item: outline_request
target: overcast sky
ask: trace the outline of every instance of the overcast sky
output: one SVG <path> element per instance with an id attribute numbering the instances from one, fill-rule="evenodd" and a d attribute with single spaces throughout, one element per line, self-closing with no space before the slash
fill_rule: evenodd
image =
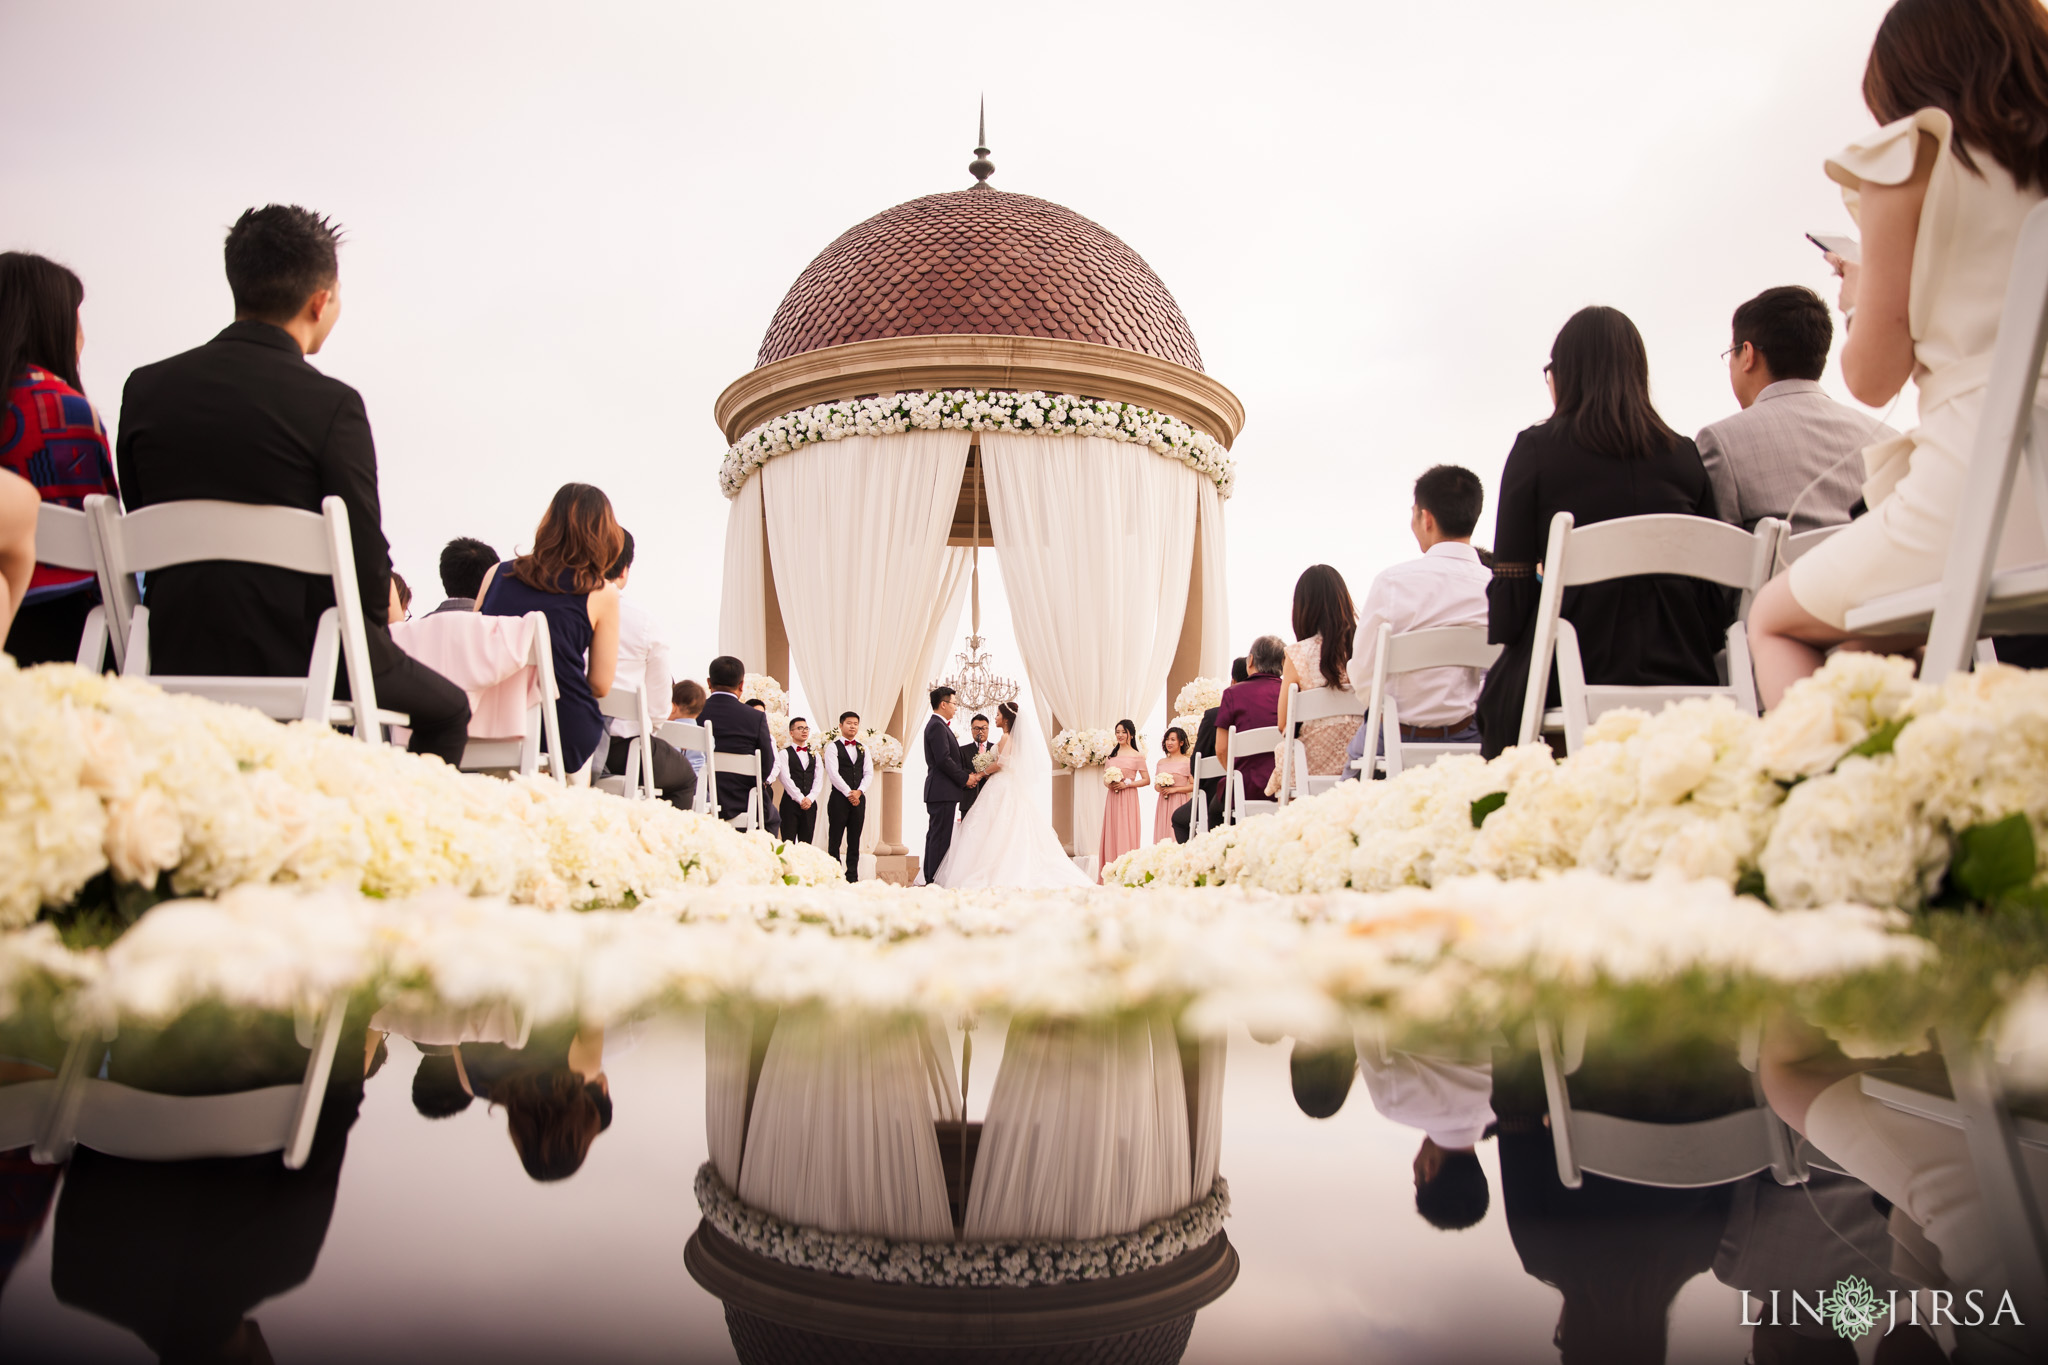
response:
<path id="1" fill-rule="evenodd" d="M 202 342 L 231 318 L 219 243 L 240 209 L 274 199 L 314 206 L 345 223 L 342 324 L 316 363 L 364 393 L 379 449 L 386 530 L 400 571 L 432 601 L 438 546 L 457 533 L 524 547 L 552 489 L 570 477 L 602 484 L 642 545 L 633 590 L 660 612 L 692 673 L 714 649 L 724 518 L 714 397 L 750 366 L 775 304 L 811 258 L 845 228 L 904 199 L 968 186 L 976 98 L 986 91 L 996 187 L 1062 202 L 1120 235 L 1149 261 L 1183 305 L 1211 372 L 1246 403 L 1237 496 L 1228 504 L 1232 635 L 1285 631 L 1292 580 L 1311 561 L 1336 564 L 1361 597 L 1375 571 L 1415 552 L 1405 527 L 1410 483 L 1431 462 L 1462 462 L 1493 485 L 1515 432 L 1548 414 L 1540 368 L 1562 320 L 1589 302 L 1624 308 L 1645 332 L 1661 411 L 1686 432 L 1733 410 L 1721 353 L 1734 304 L 1772 284 L 1831 286 L 1806 232 L 1851 230 L 1821 159 L 1872 124 L 1857 91 L 1880 0 L 1404 4 L 898 5 L 112 4 L 0 5 L 6 171 L 0 242 L 72 265 L 86 283 L 84 382 L 111 429 L 130 369 Z M 1016 667 L 1000 592 L 989 592 L 991 648 Z"/>

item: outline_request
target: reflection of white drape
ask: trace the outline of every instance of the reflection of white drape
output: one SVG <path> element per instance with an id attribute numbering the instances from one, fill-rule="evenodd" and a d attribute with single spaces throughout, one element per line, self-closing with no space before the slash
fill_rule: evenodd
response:
<path id="1" fill-rule="evenodd" d="M 1090 1238 L 1133 1231 L 1190 1203 L 1191 1168 L 1188 1115 L 1181 1057 L 1172 1024 L 1164 1019 L 1129 1018 L 1116 1021 L 1012 1023 L 991 1097 L 973 1174 L 964 1232 L 967 1240 Z"/>
<path id="2" fill-rule="evenodd" d="M 767 662 L 766 593 L 766 547 L 762 508 L 762 485 L 759 477 L 750 479 L 729 507 L 718 636 L 719 653 L 741 658 L 751 670 L 765 670 Z"/>
<path id="3" fill-rule="evenodd" d="M 1222 1036 L 1202 1039 L 1199 1044 L 1195 1094 L 1191 1099 L 1191 1202 L 1205 1197 L 1213 1186 L 1220 1171 L 1221 1117 L 1228 1040 Z"/>
<path id="4" fill-rule="evenodd" d="M 746 1130 L 745 1152 L 737 1188 L 743 1202 L 803 1226 L 911 1240 L 949 1240 L 953 1228 L 933 1120 L 960 1118 L 960 1094 L 945 1033 L 919 1020 L 833 1017 L 815 1009 L 783 1013 L 770 1040 Z"/>
<path id="5" fill-rule="evenodd" d="M 1201 486 L 1208 482 L 1187 465 L 1133 445 L 1101 438 L 983 433 L 980 446 L 988 477 L 991 524 L 1011 611 L 1041 722 L 1050 737 L 1054 715 L 1066 727 L 1107 728 L 1126 717 L 1142 727 L 1158 705 L 1184 617 Z M 1076 781 L 1074 830 L 1077 852 L 1092 858 L 1099 848 L 1103 790 L 1093 769 Z"/>
<path id="6" fill-rule="evenodd" d="M 1201 676 L 1228 680 L 1230 661 L 1234 656 L 1228 630 L 1228 590 L 1225 529 L 1222 501 L 1214 482 L 1206 478 L 1197 478 L 1197 499 L 1202 547 L 1202 593 L 1201 642 L 1197 665 Z"/>
<path id="7" fill-rule="evenodd" d="M 706 1050 L 706 1123 L 709 1157 L 729 1188 L 737 1188 L 741 1170 L 753 1033 L 753 1023 L 749 1013 L 713 1006 L 707 1010 L 705 1028 Z"/>

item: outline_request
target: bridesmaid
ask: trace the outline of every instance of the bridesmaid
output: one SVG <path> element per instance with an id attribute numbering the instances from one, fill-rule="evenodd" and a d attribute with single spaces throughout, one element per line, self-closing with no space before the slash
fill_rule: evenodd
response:
<path id="1" fill-rule="evenodd" d="M 1101 837 L 1100 867 L 1105 867 L 1117 857 L 1141 847 L 1140 830 L 1139 790 L 1150 781 L 1143 755 L 1138 749 L 1135 723 L 1123 719 L 1116 726 L 1118 749 L 1106 766 L 1120 777 L 1106 797 Z"/>
<path id="2" fill-rule="evenodd" d="M 1159 776 L 1170 778 L 1170 785 L 1160 787 L 1155 816 L 1154 844 L 1174 839 L 1172 816 L 1191 796 L 1194 788 L 1186 734 L 1177 725 L 1166 730 L 1162 740 L 1163 756 L 1157 768 Z"/>

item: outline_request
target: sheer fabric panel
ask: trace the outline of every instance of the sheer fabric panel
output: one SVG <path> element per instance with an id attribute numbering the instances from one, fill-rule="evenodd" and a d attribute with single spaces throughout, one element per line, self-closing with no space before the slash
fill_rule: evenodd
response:
<path id="1" fill-rule="evenodd" d="M 748 1124 L 738 1192 L 745 1203 L 800 1225 L 908 1240 L 951 1240 L 952 1225 L 933 1117 L 945 1111 L 944 1082 L 952 1073 L 949 1050 L 935 1050 L 927 1022 L 915 1019 L 853 1019 L 809 1010 L 783 1014 L 769 1043 Z M 950 1113 L 959 1111 L 955 1083 Z"/>
<path id="2" fill-rule="evenodd" d="M 766 587 L 766 533 L 763 521 L 762 479 L 758 475 L 747 482 L 729 507 L 722 582 L 718 642 L 718 652 L 741 658 L 753 671 L 765 668 L 767 656 Z"/>
<path id="3" fill-rule="evenodd" d="M 1047 738 L 1060 727 L 1107 728 L 1126 717 L 1143 726 L 1159 704 L 1185 611 L 1202 477 L 1184 464 L 1136 446 L 1094 437 L 982 433 L 981 448 L 988 475 L 991 524 L 1013 620 Z M 1099 848 L 1102 795 L 1097 773 L 1083 773 L 1074 795 L 1077 851 L 1092 858 Z"/>
<path id="4" fill-rule="evenodd" d="M 705 1114 L 709 1157 L 726 1186 L 738 1190 L 742 1163 L 753 1028 L 751 1019 L 715 1005 L 707 1009 L 705 1025 L 706 1077 Z"/>
<path id="5" fill-rule="evenodd" d="M 1234 650 L 1229 633 L 1228 586 L 1225 522 L 1222 500 L 1214 483 L 1206 478 L 1197 478 L 1197 501 L 1202 547 L 1201 565 L 1202 589 L 1201 643 L 1197 663 L 1201 676 L 1227 681 Z"/>
<path id="6" fill-rule="evenodd" d="M 922 791 L 926 773 L 921 740 L 927 714 L 927 685 L 946 671 L 953 646 L 960 636 L 960 622 L 969 586 L 970 552 L 966 547 L 947 547 L 941 580 L 916 668 L 904 681 L 905 715 L 901 733 L 897 737 L 906 744 L 902 778 L 905 807 L 905 828 L 909 843 L 920 850 L 924 820 Z M 864 842 L 880 829 L 877 821 L 872 830 L 864 830 Z M 886 714 L 876 724 L 886 723 Z"/>
<path id="7" fill-rule="evenodd" d="M 967 1240 L 1086 1238 L 1130 1232 L 1191 1203 L 1189 1123 L 1181 1056 L 1171 1023 L 1163 1019 L 1128 1018 L 1112 1022 L 1013 1021 L 990 1100 L 970 1190 L 964 1235 Z"/>

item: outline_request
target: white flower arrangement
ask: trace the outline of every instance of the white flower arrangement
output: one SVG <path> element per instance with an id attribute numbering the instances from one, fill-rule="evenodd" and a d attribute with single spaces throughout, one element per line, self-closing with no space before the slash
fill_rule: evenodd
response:
<path id="1" fill-rule="evenodd" d="M 707 1161 L 696 1174 L 695 1191 L 702 1216 L 721 1234 L 747 1250 L 791 1266 L 874 1281 L 942 1287 L 1017 1288 L 1113 1278 L 1163 1265 L 1214 1240 L 1229 1212 L 1228 1184 L 1220 1176 L 1207 1195 L 1184 1209 L 1127 1234 L 1088 1239 L 997 1242 L 911 1242 L 794 1224 L 742 1202 Z"/>
<path id="2" fill-rule="evenodd" d="M 744 677 L 739 696 L 742 702 L 760 701 L 768 713 L 787 713 L 788 705 L 787 694 L 777 679 L 770 675 L 748 672 Z"/>
<path id="3" fill-rule="evenodd" d="M 1152 785 L 1161 793 L 1169 792 L 1173 787 L 1177 779 L 1185 776 L 1162 770 L 1156 773 L 1153 778 Z"/>
<path id="4" fill-rule="evenodd" d="M 1223 443 L 1179 419 L 1139 405 L 1036 392 L 1024 393 L 978 390 L 926 390 L 865 399 L 823 403 L 784 414 L 749 431 L 727 450 L 720 471 L 720 487 L 728 498 L 736 497 L 747 481 L 766 461 L 806 445 L 856 435 L 891 435 L 916 430 L 958 429 L 1101 437 L 1141 445 L 1162 456 L 1177 459 L 1209 478 L 1227 500 L 1234 485 L 1234 465 Z"/>
<path id="5" fill-rule="evenodd" d="M 1117 753 L 1118 743 L 1114 730 L 1102 728 L 1089 729 L 1062 729 L 1053 739 L 1051 747 L 1053 760 L 1062 766 L 1076 770 L 1105 763 Z"/>
<path id="6" fill-rule="evenodd" d="M 626 904 L 687 886 L 732 879 L 765 885 L 817 879 L 829 863 L 778 850 L 766 835 L 741 835 L 717 819 L 535 778 L 500 779 L 458 772 L 437 760 L 364 744 L 319 725 L 279 724 L 251 710 L 163 692 L 142 681 L 95 675 L 62 664 L 23 670 L 0 658 L 0 925 L 25 925 L 44 907 L 66 907 L 102 872 L 133 888 L 155 888 L 165 875 L 174 894 L 217 894 L 238 885 L 284 882 L 400 897 L 440 886 L 554 908 Z"/>
<path id="7" fill-rule="evenodd" d="M 1209 709 L 1220 705 L 1221 696 L 1226 684 L 1220 679 L 1198 676 L 1182 687 L 1176 696 L 1174 703 L 1175 724 L 1190 716 L 1197 720 Z"/>
<path id="8" fill-rule="evenodd" d="M 868 727 L 861 730 L 861 742 L 868 751 L 876 771 L 882 772 L 899 771 L 904 761 L 905 751 L 901 740 L 874 727 Z"/>

